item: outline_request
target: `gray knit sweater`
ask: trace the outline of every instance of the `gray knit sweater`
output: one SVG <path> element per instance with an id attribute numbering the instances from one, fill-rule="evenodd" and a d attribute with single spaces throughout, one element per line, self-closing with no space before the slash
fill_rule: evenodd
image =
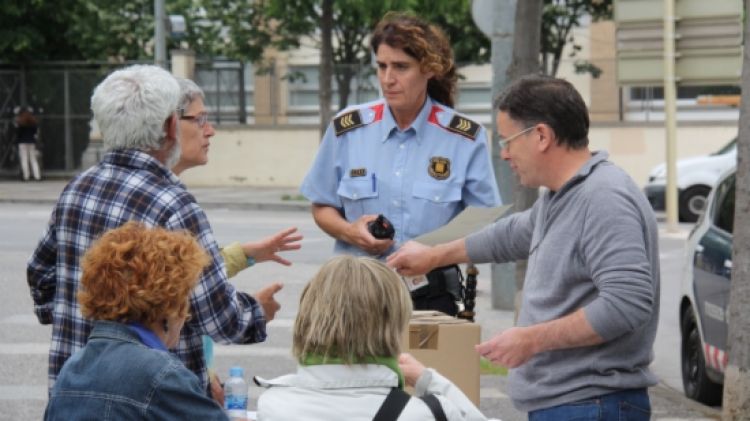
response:
<path id="1" fill-rule="evenodd" d="M 543 193 L 531 209 L 505 218 L 466 238 L 467 254 L 473 263 L 512 261 L 520 259 L 529 259 L 518 326 L 527 326 L 559 318 L 583 308 L 588 321 L 605 342 L 599 345 L 540 353 L 518 368 L 510 370 L 508 392 L 517 408 L 528 411 L 569 403 L 618 390 L 653 386 L 658 378 L 648 369 L 653 357 L 653 344 L 658 324 L 660 280 L 657 224 L 652 210 L 644 195 L 626 173 L 608 161 L 607 152 L 597 152 L 559 191 Z"/>

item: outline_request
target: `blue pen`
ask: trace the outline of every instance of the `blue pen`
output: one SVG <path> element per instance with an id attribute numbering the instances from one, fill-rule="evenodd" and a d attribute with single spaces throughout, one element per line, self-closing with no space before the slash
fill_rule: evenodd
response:
<path id="1" fill-rule="evenodd" d="M 376 175 L 374 172 L 372 175 L 372 191 L 373 193 L 376 192 L 376 188 L 377 182 Z"/>

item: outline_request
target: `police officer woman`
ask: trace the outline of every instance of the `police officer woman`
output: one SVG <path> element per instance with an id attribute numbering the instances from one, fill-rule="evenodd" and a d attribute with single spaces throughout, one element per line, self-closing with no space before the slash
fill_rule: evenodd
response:
<path id="1" fill-rule="evenodd" d="M 340 253 L 385 257 L 407 240 L 441 227 L 468 206 L 498 206 L 500 201 L 487 147 L 487 137 L 483 126 L 453 111 L 457 77 L 451 47 L 445 34 L 438 28 L 408 14 L 388 13 L 375 28 L 370 43 L 376 58 L 378 79 L 384 98 L 347 109 L 337 115 L 327 129 L 316 158 L 301 187 L 302 194 L 313 203 L 312 214 L 320 228 L 336 239 L 335 252 Z M 455 298 L 447 291 L 454 288 L 442 281 L 437 285 L 429 275 L 431 285 L 424 282 L 411 286 L 416 309 L 438 309 L 456 314 Z M 367 227 L 380 213 L 391 222 L 396 234 L 393 239 L 376 239 Z"/>

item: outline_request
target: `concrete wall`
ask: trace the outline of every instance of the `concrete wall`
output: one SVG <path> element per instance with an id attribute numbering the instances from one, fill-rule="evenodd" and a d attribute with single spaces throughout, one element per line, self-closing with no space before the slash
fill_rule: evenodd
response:
<path id="1" fill-rule="evenodd" d="M 186 171 L 181 177 L 190 186 L 226 186 L 237 185 L 265 187 L 294 187 L 299 185 L 312 163 L 318 148 L 319 134 L 317 127 L 286 126 L 278 127 L 237 126 L 220 128 L 211 141 L 208 165 Z M 611 160 L 625 169 L 640 186 L 646 183 L 649 169 L 665 160 L 664 128 L 660 126 L 608 125 L 598 124 L 590 130 L 591 148 L 595 150 L 603 149 L 609 151 Z M 705 124 L 685 123 L 677 129 L 678 158 L 707 154 L 717 150 L 737 134 L 737 124 Z"/>
<path id="2" fill-rule="evenodd" d="M 239 185 L 265 187 L 286 187 L 299 185 L 305 174 L 311 165 L 317 150 L 319 141 L 318 127 L 291 126 L 274 128 L 258 126 L 238 126 L 234 127 L 221 127 L 211 141 L 208 165 L 191 169 L 181 175 L 181 179 L 188 185 L 197 186 L 216 186 Z"/>
<path id="3" fill-rule="evenodd" d="M 590 36 L 591 40 L 590 47 L 590 61 L 603 71 L 597 79 L 590 78 L 590 98 L 589 107 L 592 121 L 618 121 L 620 112 L 619 105 L 619 90 L 616 78 L 615 36 L 616 32 L 614 23 L 610 21 L 592 23 L 590 27 Z"/>

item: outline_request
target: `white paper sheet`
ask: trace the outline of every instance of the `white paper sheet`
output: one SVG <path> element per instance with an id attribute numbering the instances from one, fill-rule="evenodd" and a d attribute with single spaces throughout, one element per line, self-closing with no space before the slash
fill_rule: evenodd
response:
<path id="1" fill-rule="evenodd" d="M 464 237 L 494 222 L 508 213 L 512 205 L 506 205 L 492 208 L 478 207 L 469 207 L 465 209 L 447 224 L 435 230 L 415 238 L 414 240 L 423 244 L 431 246 L 448 242 Z M 425 217 L 430 217 L 426 214 Z"/>

